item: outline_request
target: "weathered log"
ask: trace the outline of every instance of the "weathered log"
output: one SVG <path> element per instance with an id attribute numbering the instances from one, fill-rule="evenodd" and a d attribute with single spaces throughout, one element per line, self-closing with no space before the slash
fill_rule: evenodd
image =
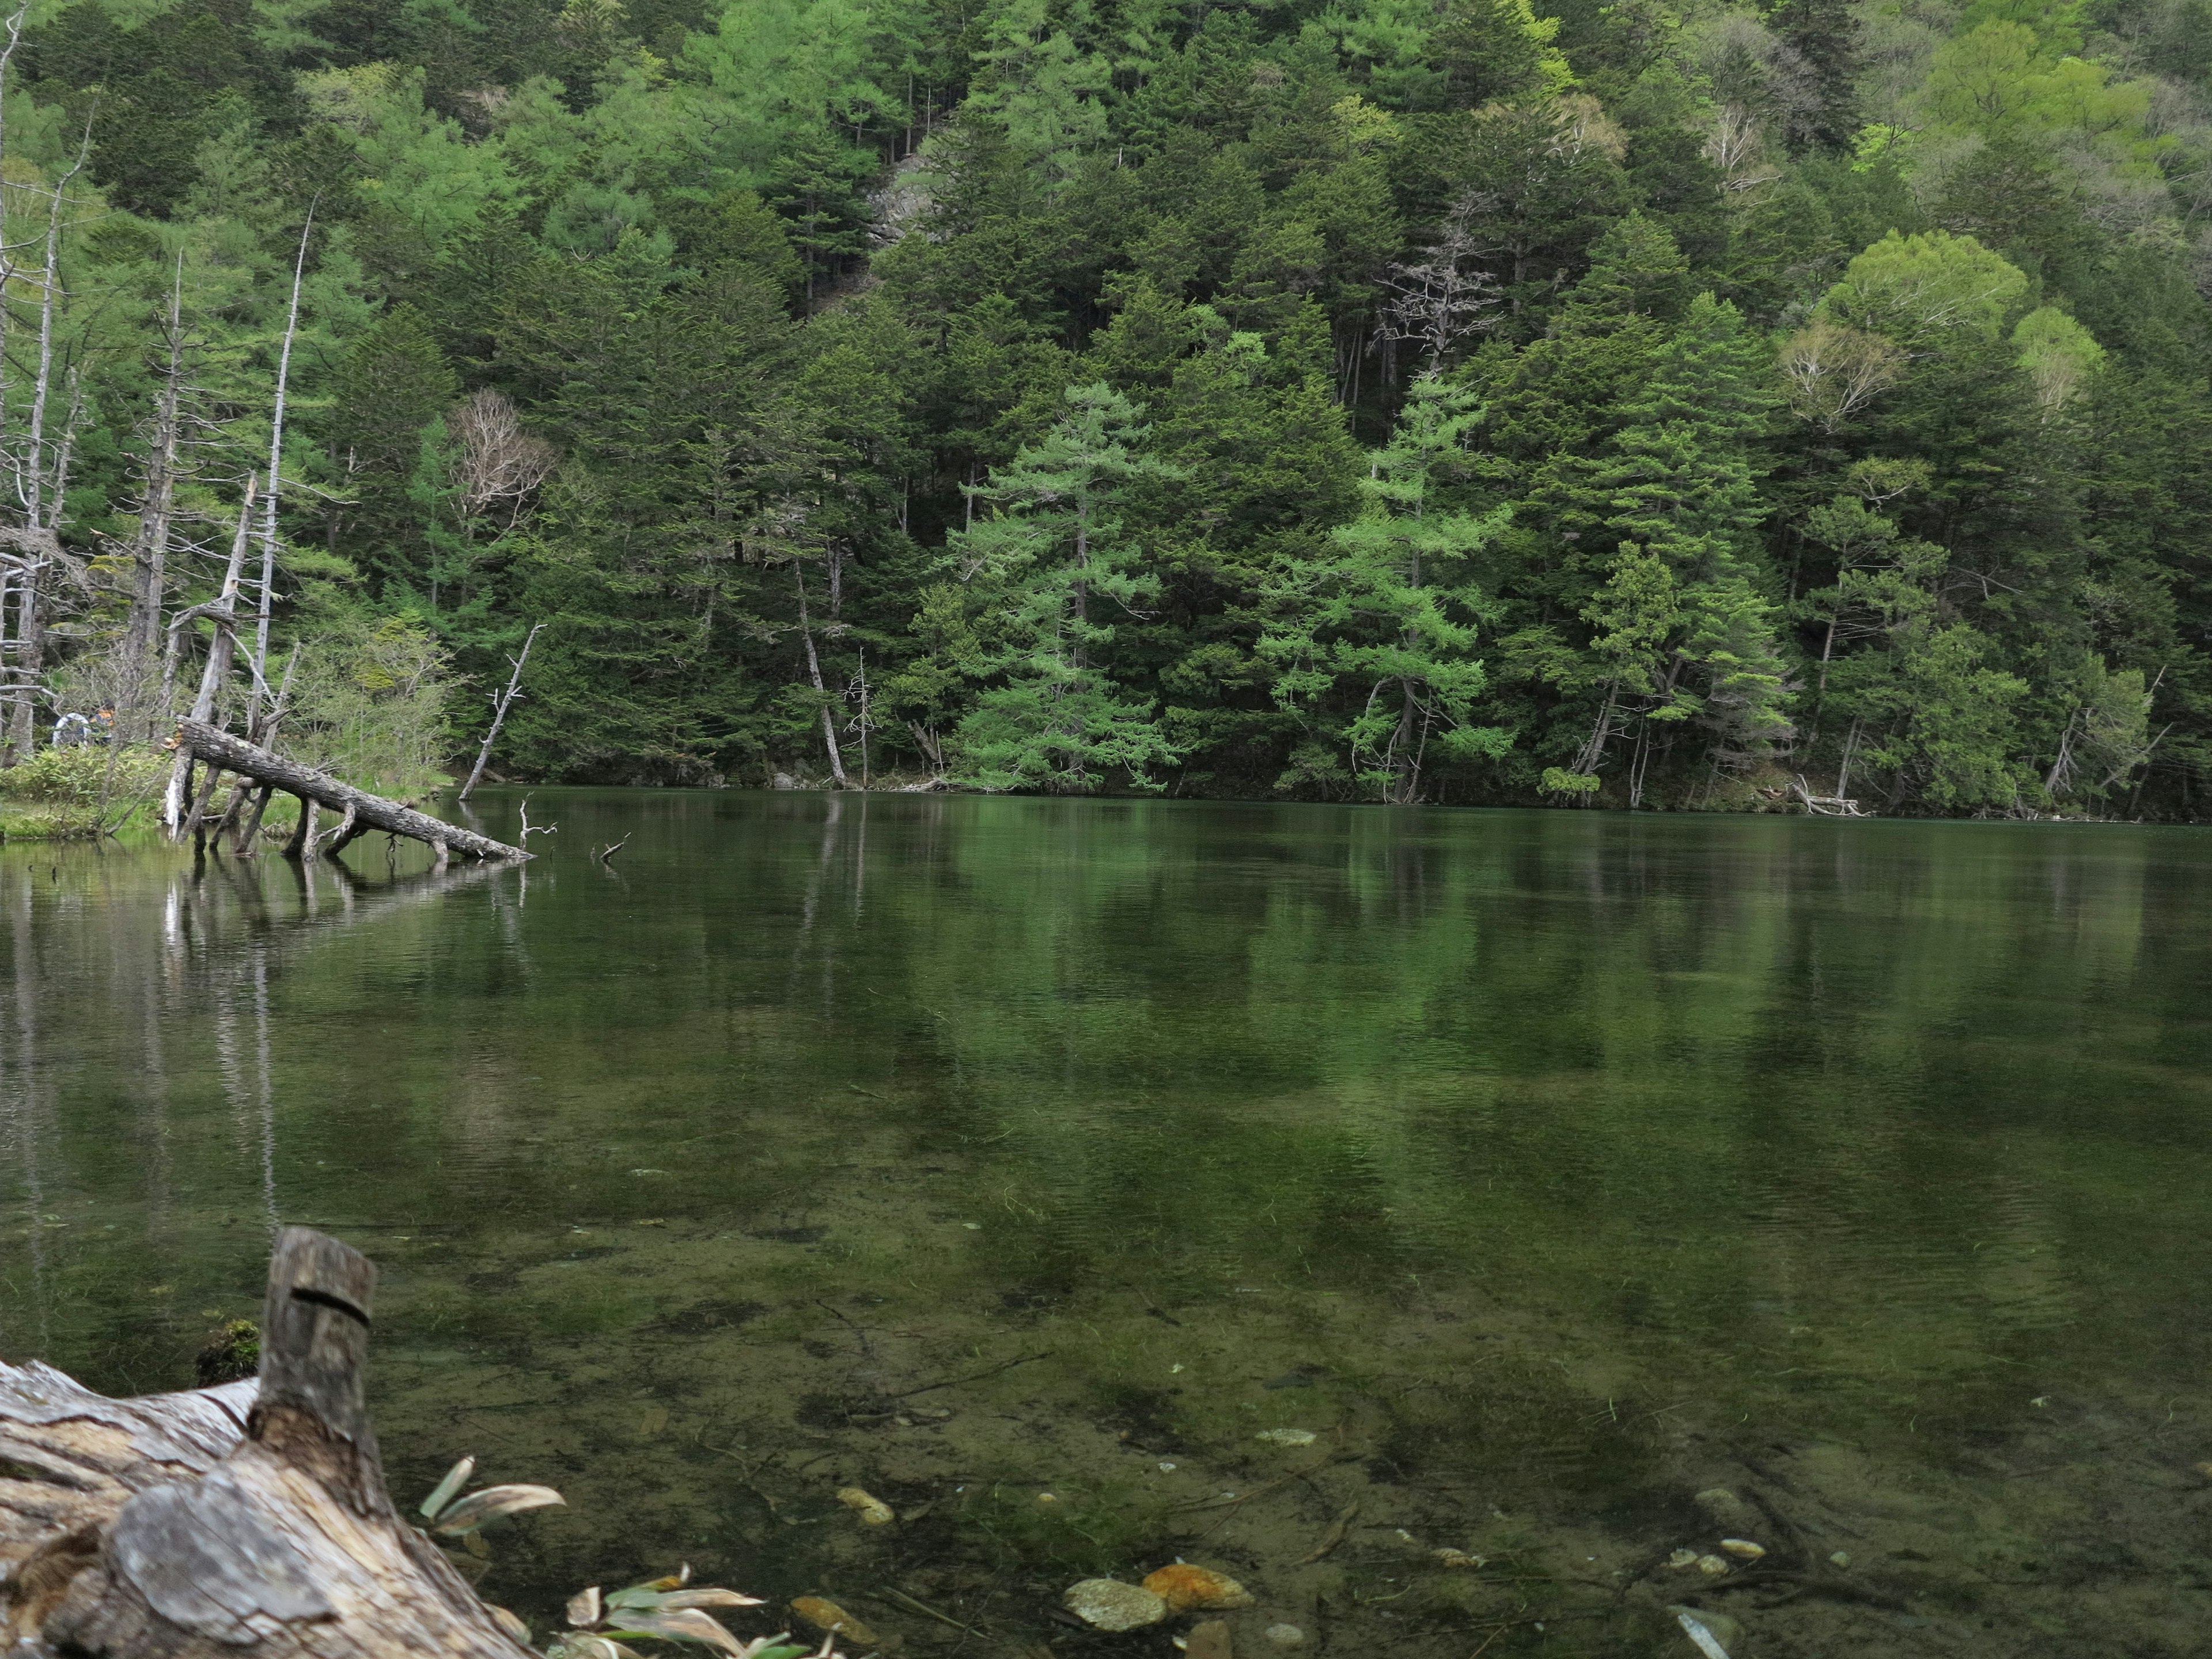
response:
<path id="1" fill-rule="evenodd" d="M 343 826 L 332 850 L 356 834 L 378 830 L 435 845 L 442 841 L 450 850 L 480 859 L 520 860 L 532 857 L 529 853 L 447 823 L 394 801 L 371 794 L 201 721 L 189 719 L 179 722 L 174 743 L 206 763 L 289 792 L 305 803 L 313 802 L 341 812 Z"/>
<path id="2" fill-rule="evenodd" d="M 463 1659 L 521 1659 L 526 1655 L 428 1539 L 399 1517 L 388 1496 L 361 1387 L 375 1270 L 358 1251 L 307 1228 L 282 1231 L 271 1263 L 258 1382 L 125 1401 L 101 1398 L 42 1364 L 0 1370 L 0 1635 L 22 1659 L 210 1659 L 250 1649 L 256 1659 L 392 1659 L 415 1655 Z"/>

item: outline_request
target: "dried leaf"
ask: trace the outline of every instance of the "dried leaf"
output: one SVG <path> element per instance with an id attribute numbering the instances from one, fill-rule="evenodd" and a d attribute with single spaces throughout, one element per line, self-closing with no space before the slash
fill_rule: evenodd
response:
<path id="1" fill-rule="evenodd" d="M 438 1518 L 437 1530 L 449 1534 L 469 1533 L 498 1517 L 541 1507 L 566 1504 L 563 1497 L 553 1488 L 532 1485 L 506 1485 L 485 1488 L 453 1504 Z"/>
<path id="2" fill-rule="evenodd" d="M 633 1613 L 623 1618 L 621 1635 L 656 1636 L 708 1644 L 733 1655 L 743 1656 L 745 1646 L 710 1615 L 695 1609 L 679 1609 L 675 1611 Z"/>
<path id="3" fill-rule="evenodd" d="M 551 1651 L 557 1655 L 572 1656 L 575 1659 L 641 1659 L 635 1650 L 602 1636 L 588 1635 L 571 1635 L 563 1638 Z"/>
<path id="4" fill-rule="evenodd" d="M 658 1605 L 664 1609 L 677 1609 L 715 1607 L 749 1607 L 766 1605 L 760 1598 L 752 1598 L 723 1588 L 704 1588 L 697 1589 L 681 1590 L 659 1597 Z"/>
<path id="5" fill-rule="evenodd" d="M 449 1504 L 473 1474 L 477 1463 L 472 1456 L 464 1456 L 452 1468 L 420 1507 L 420 1513 L 427 1519 L 435 1520 L 442 1510 Z"/>
<path id="6" fill-rule="evenodd" d="M 594 1586 L 580 1592 L 567 1602 L 566 1616 L 569 1625 L 580 1628 L 587 1628 L 599 1623 L 603 1615 L 604 1605 L 600 1587 Z"/>
<path id="7" fill-rule="evenodd" d="M 491 1553 L 488 1543 L 478 1532 L 471 1530 L 464 1535 L 464 1544 L 469 1554 L 479 1560 L 488 1562 Z"/>

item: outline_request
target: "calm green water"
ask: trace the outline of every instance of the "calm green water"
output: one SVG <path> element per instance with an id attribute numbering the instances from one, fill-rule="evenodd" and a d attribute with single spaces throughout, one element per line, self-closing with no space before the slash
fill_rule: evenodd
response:
<path id="1" fill-rule="evenodd" d="M 2188 830 L 790 794 L 538 791 L 531 813 L 560 825 L 527 869 L 435 875 L 362 842 L 345 870 L 109 849 L 0 848 L 0 1357 L 43 1357 L 115 1393 L 180 1387 L 216 1320 L 255 1310 L 271 1223 L 310 1222 L 356 1243 L 382 1266 L 373 1395 L 395 1490 L 411 1499 L 464 1451 L 490 1477 L 559 1486 L 572 1506 L 509 1528 L 482 1588 L 543 1626 L 568 1590 L 676 1565 L 774 1599 L 828 1593 L 915 1652 L 1171 1654 L 1166 1627 L 1109 1641 L 1053 1620 L 1060 1588 L 1091 1572 L 1136 1577 L 1180 1555 L 1234 1572 L 1258 1602 L 1231 1618 L 1247 1659 L 1286 1620 L 1311 1652 L 1687 1654 L 1668 1603 L 1702 1605 L 1744 1655 L 2201 1653 L 2212 1596 L 2212 1400 L 2211 839 Z M 1765 1543 L 1766 1560 L 1720 1579 L 1664 1560 L 1730 1534 Z M 834 1497 L 858 1484 L 902 1516 L 866 1529 Z M 975 1627 L 968 1634 L 881 1597 L 890 1587 Z M 515 798 L 491 797 L 484 827 L 512 835 Z"/>

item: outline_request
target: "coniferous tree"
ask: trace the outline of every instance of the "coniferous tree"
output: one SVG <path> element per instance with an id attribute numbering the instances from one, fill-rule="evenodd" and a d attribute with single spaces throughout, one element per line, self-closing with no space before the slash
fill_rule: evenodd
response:
<path id="1" fill-rule="evenodd" d="M 1065 413 L 1037 443 L 1025 447 L 975 493 L 994 511 L 947 541 L 947 566 L 961 580 L 981 585 L 994 647 L 981 659 L 993 679 L 958 730 L 966 775 L 981 787 L 1079 793 L 1114 779 L 1139 788 L 1158 787 L 1154 769 L 1174 758 L 1174 748 L 1154 720 L 1152 703 L 1127 696 L 1109 679 L 1096 658 L 1114 636 L 1115 617 L 1131 615 L 1158 595 L 1158 580 L 1137 569 L 1140 549 L 1124 534 L 1120 509 L 1132 483 L 1169 470 L 1143 451 L 1148 433 L 1137 404 L 1102 383 L 1068 390 Z"/>

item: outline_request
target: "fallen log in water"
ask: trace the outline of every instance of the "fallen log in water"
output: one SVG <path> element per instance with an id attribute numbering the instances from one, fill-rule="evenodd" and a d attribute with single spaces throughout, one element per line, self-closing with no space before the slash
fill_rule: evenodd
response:
<path id="1" fill-rule="evenodd" d="M 375 1269 L 358 1251 L 307 1228 L 282 1230 L 270 1265 L 258 1382 L 118 1401 L 92 1393 L 44 1364 L 0 1367 L 0 1645 L 23 1659 L 207 1659 L 250 1650 L 256 1659 L 526 1658 L 528 1655 L 427 1537 L 399 1517 L 387 1494 L 361 1383 Z"/>
<path id="2" fill-rule="evenodd" d="M 444 822 L 401 804 L 372 794 L 197 720 L 181 720 L 172 744 L 210 769 L 208 781 L 192 799 L 197 802 L 210 798 L 215 773 L 225 770 L 295 795 L 301 803 L 301 829 L 285 851 L 311 856 L 340 852 L 356 837 L 374 829 L 423 842 L 436 852 L 441 863 L 449 853 L 462 853 L 478 859 L 520 860 L 533 856 L 526 851 Z M 339 815 L 337 827 L 318 838 L 309 826 L 310 805 L 332 810 Z M 180 837 L 197 827 L 204 806 L 196 806 L 189 817 L 173 828 Z"/>

